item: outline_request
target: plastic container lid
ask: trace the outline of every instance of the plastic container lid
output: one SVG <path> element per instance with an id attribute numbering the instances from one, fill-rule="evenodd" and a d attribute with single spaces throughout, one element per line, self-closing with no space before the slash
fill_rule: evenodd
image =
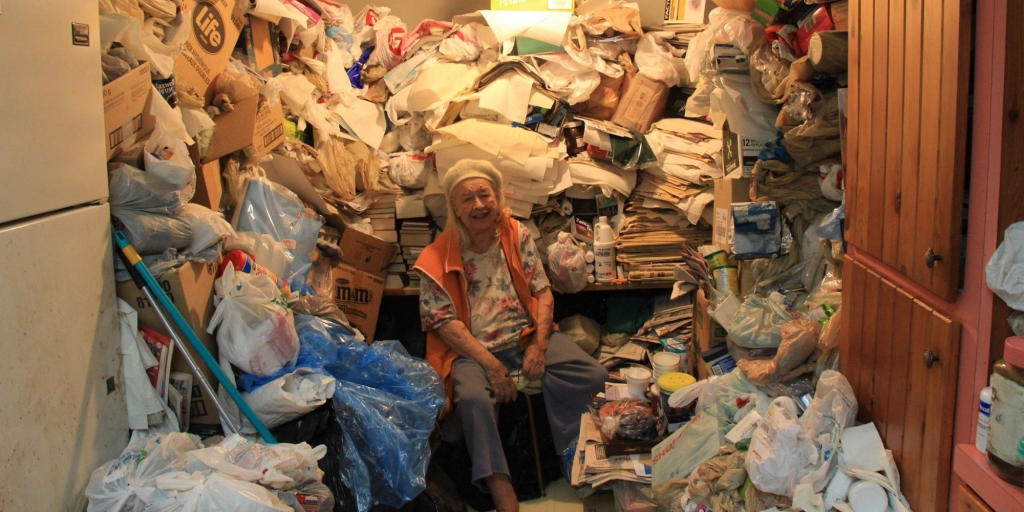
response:
<path id="1" fill-rule="evenodd" d="M 678 353 L 666 352 L 664 351 L 653 354 L 652 359 L 652 363 L 657 368 L 662 367 L 678 369 L 682 357 Z"/>
<path id="2" fill-rule="evenodd" d="M 1013 336 L 1006 339 L 1003 358 L 1006 362 L 1016 367 L 1024 368 L 1024 336 Z"/>
<path id="3" fill-rule="evenodd" d="M 658 387 L 667 393 L 671 393 L 683 388 L 687 387 L 696 383 L 696 379 L 691 375 L 680 372 L 670 372 L 662 375 L 657 381 Z"/>

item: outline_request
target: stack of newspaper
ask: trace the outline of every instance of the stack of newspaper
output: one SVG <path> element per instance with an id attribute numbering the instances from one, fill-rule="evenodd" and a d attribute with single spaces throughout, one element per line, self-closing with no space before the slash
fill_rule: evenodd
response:
<path id="1" fill-rule="evenodd" d="M 591 414 L 587 412 L 582 415 L 580 423 L 580 433 L 570 477 L 572 486 L 588 485 L 597 488 L 615 480 L 650 484 L 653 464 L 650 452 L 626 455 L 608 455 L 607 446 L 595 424 Z"/>

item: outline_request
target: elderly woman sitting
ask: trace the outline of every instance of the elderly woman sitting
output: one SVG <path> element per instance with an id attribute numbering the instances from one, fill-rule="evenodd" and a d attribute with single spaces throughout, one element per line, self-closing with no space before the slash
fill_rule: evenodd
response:
<path id="1" fill-rule="evenodd" d="M 422 327 L 427 333 L 427 359 L 443 379 L 448 399 L 445 415 L 453 406 L 462 425 L 472 463 L 472 480 L 485 482 L 499 511 L 518 511 L 518 502 L 513 490 L 498 431 L 495 404 L 514 400 L 518 389 L 509 371 L 521 369 L 524 378 L 541 381 L 546 409 L 556 449 L 561 453 L 578 434 L 580 417 L 594 392 L 601 391 L 608 372 L 566 336 L 553 330 L 553 296 L 534 243 L 527 229 L 505 212 L 501 175 L 488 161 L 462 160 L 448 170 L 441 183 L 447 197 L 447 228 L 423 252 L 414 266 L 421 275 L 420 304 Z"/>

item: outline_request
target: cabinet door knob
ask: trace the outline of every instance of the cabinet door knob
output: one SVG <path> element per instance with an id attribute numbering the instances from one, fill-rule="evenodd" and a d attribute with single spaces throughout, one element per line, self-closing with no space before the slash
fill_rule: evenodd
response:
<path id="1" fill-rule="evenodd" d="M 933 268 L 936 261 L 942 261 L 942 256 L 934 252 L 933 248 L 929 248 L 925 254 L 925 260 L 927 268 Z"/>
<path id="2" fill-rule="evenodd" d="M 925 350 L 923 354 L 923 361 L 927 369 L 928 368 L 932 368 L 940 359 L 933 351 L 929 350 Z"/>

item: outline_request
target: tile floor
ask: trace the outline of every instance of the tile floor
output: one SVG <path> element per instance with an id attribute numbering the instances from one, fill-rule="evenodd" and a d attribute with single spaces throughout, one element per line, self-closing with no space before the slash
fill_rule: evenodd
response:
<path id="1" fill-rule="evenodd" d="M 585 499 L 579 498 L 566 480 L 562 478 L 548 485 L 546 496 L 520 503 L 520 512 L 615 512 L 614 501 L 611 492 L 602 493 Z M 469 512 L 475 512 L 470 507 Z"/>

